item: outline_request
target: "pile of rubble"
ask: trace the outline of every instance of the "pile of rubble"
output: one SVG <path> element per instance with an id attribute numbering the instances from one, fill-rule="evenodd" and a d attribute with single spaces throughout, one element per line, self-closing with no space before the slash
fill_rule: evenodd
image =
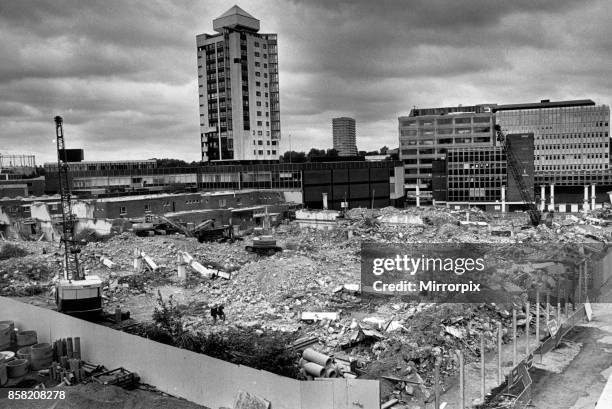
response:
<path id="1" fill-rule="evenodd" d="M 453 211 L 442 208 L 406 209 L 384 208 L 380 209 L 352 209 L 338 222 L 335 230 L 325 231 L 297 227 L 292 224 L 278 226 L 273 234 L 284 251 L 271 256 L 261 256 L 246 251 L 245 246 L 254 236 L 248 236 L 242 241 L 220 243 L 199 241 L 179 235 L 138 237 L 130 232 L 115 236 L 104 242 L 89 242 L 82 250 L 82 263 L 89 273 L 98 275 L 105 281 L 104 296 L 108 307 L 143 305 L 141 319 L 150 319 L 151 301 L 158 290 L 165 296 L 173 294 L 180 303 L 185 327 L 195 332 L 216 333 L 244 328 L 264 338 L 266 332 L 290 333 L 306 341 L 310 347 L 339 361 L 353 363 L 349 372 L 359 376 L 387 380 L 390 389 L 406 384 L 423 386 L 403 389 L 406 393 L 427 398 L 434 362 L 440 359 L 442 374 L 452 374 L 457 367 L 452 352 L 459 348 L 468 351 L 467 360 L 477 358 L 481 333 L 485 335 L 486 346 L 494 346 L 497 321 L 509 327 L 511 306 L 490 304 L 440 305 L 386 299 L 364 302 L 359 292 L 361 245 L 365 240 L 383 243 L 497 243 L 500 254 L 513 251 L 515 243 L 541 244 L 550 252 L 556 251 L 548 243 L 586 243 L 601 244 L 609 241 L 612 233 L 609 209 L 582 215 L 557 215 L 551 226 L 530 227 L 526 213 L 491 215 L 475 209 Z M 0 288 L 18 283 L 40 283 L 59 270 L 60 260 L 57 245 L 40 242 L 22 242 L 29 257 L 0 261 Z M 553 289 L 567 272 L 540 264 L 531 254 L 522 254 L 524 264 L 503 266 L 499 271 L 500 280 L 509 280 L 522 289 L 540 287 Z M 183 251 L 206 268 L 227 273 L 225 277 L 208 277 L 188 268 L 186 281 L 178 281 L 178 256 Z M 146 254 L 155 262 L 155 267 L 134 272 L 135 249 Z M 223 303 L 227 320 L 224 324 L 214 323 L 208 306 Z M 40 263 L 48 266 L 43 278 L 37 279 L 36 268 Z M 408 223 L 396 223 L 400 218 Z"/>

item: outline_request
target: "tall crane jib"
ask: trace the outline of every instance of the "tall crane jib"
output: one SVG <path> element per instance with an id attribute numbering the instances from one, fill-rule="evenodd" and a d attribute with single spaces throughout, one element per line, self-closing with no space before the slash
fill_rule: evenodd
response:
<path id="1" fill-rule="evenodd" d="M 65 278 L 69 280 L 82 280 L 85 278 L 82 272 L 79 262 L 79 255 L 80 249 L 74 237 L 74 230 L 75 218 L 72 209 L 69 175 L 69 166 L 67 161 L 63 129 L 63 120 L 61 116 L 57 116 L 54 118 L 56 126 L 56 135 L 58 162 L 59 193 L 60 197 L 62 213 L 62 241 L 64 248 Z"/>
<path id="2" fill-rule="evenodd" d="M 502 148 L 507 161 L 507 165 L 510 172 L 517 185 L 523 203 L 526 207 L 530 218 L 531 223 L 535 226 L 539 225 L 541 218 L 541 214 L 534 201 L 531 189 L 529 189 L 525 182 L 524 177 L 525 170 L 516 156 L 515 152 L 511 149 L 510 142 L 506 136 L 502 131 L 500 126 L 496 124 L 495 128 L 497 136 L 497 140 Z"/>

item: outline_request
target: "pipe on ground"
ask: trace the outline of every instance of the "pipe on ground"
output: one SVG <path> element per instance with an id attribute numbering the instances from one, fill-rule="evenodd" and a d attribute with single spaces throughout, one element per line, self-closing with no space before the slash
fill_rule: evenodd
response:
<path id="1" fill-rule="evenodd" d="M 321 366 L 325 367 L 329 366 L 332 362 L 332 358 L 329 356 L 310 348 L 303 351 L 302 357 L 306 360 L 315 363 Z"/>

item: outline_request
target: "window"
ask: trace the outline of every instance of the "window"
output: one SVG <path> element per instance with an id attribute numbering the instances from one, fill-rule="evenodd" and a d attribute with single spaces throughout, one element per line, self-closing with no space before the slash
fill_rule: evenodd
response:
<path id="1" fill-rule="evenodd" d="M 261 92 L 260 91 L 256 91 L 256 95 L 257 97 L 261 97 Z"/>
<path id="2" fill-rule="evenodd" d="M 255 74 L 256 77 L 260 77 L 261 75 L 262 74 L 258 71 L 256 71 Z"/>
<path id="3" fill-rule="evenodd" d="M 258 143 L 258 145 L 263 145 L 263 141 L 261 140 L 259 140 Z"/>
<path id="4" fill-rule="evenodd" d="M 151 211 L 150 206 L 150 204 L 145 204 L 144 206 L 144 210 L 145 212 L 149 212 Z"/>
<path id="5" fill-rule="evenodd" d="M 262 116 L 262 111 L 257 111 L 257 116 Z"/>
<path id="6" fill-rule="evenodd" d="M 255 62 L 255 67 L 260 67 L 260 63 L 259 62 Z"/>
<path id="7" fill-rule="evenodd" d="M 256 104 L 259 108 L 261 105 L 261 101 L 257 101 Z"/>
<path id="8" fill-rule="evenodd" d="M 260 45 L 260 43 L 256 41 L 255 40 L 254 45 L 255 47 L 259 47 Z"/>
<path id="9" fill-rule="evenodd" d="M 125 206 L 121 206 L 120 209 L 120 215 L 125 215 L 127 214 L 127 210 Z"/>
<path id="10" fill-rule="evenodd" d="M 258 81 L 256 81 L 256 86 L 261 86 L 261 83 Z"/>
<path id="11" fill-rule="evenodd" d="M 260 57 L 260 53 L 258 52 L 256 52 L 254 53 L 255 57 Z"/>
<path id="12" fill-rule="evenodd" d="M 267 155 L 270 155 L 270 150 L 267 150 Z"/>
<path id="13" fill-rule="evenodd" d="M 272 155 L 276 155 L 277 153 L 277 151 L 276 150 L 272 150 Z"/>
<path id="14" fill-rule="evenodd" d="M 262 121 L 257 121 L 257 126 L 262 126 Z"/>
<path id="15" fill-rule="evenodd" d="M 219 199 L 219 207 L 225 207 L 227 205 L 226 200 L 227 199 Z"/>
<path id="16" fill-rule="evenodd" d="M 262 136 L 263 134 L 263 132 L 262 131 L 258 131 L 258 136 Z"/>
<path id="17" fill-rule="evenodd" d="M 258 153 L 259 155 L 263 155 L 263 150 L 259 150 Z"/>

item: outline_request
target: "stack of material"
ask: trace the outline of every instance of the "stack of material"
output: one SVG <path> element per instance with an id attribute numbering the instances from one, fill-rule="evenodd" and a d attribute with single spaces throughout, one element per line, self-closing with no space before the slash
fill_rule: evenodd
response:
<path id="1" fill-rule="evenodd" d="M 334 378 L 340 375 L 338 366 L 334 364 L 332 357 L 319 352 L 311 348 L 303 350 L 302 357 L 299 363 L 303 373 L 310 379 L 323 377 L 328 378 Z"/>

